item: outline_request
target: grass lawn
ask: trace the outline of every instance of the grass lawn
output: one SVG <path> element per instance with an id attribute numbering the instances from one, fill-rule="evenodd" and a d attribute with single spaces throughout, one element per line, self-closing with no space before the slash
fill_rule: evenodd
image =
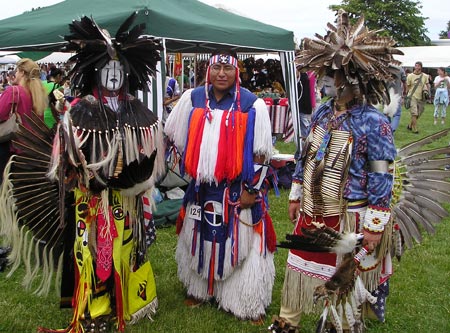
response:
<path id="1" fill-rule="evenodd" d="M 450 218 L 446 218 L 437 228 L 435 236 L 426 236 L 423 242 L 405 253 L 400 262 L 394 261 L 395 272 L 391 280 L 391 291 L 387 303 L 386 323 L 382 324 L 374 321 L 367 321 L 367 333 L 387 333 L 404 332 L 409 333 L 450 332 L 450 246 Z M 177 270 L 174 256 L 176 244 L 175 228 L 171 226 L 157 230 L 157 242 L 149 249 L 149 254 L 156 278 L 159 308 L 153 322 L 145 320 L 134 326 L 128 326 L 125 332 L 162 332 L 166 333 L 179 332 L 211 332 L 250 333 L 265 332 L 273 314 L 278 314 L 280 302 L 280 293 L 283 281 L 287 250 L 279 249 L 275 256 L 276 264 L 276 281 L 274 286 L 272 303 L 267 310 L 267 316 L 264 326 L 254 326 L 248 322 L 241 321 L 211 305 L 206 305 L 193 309 L 184 306 L 184 291 L 177 277 Z M 24 271 L 20 270 L 9 279 L 6 278 L 6 272 L 0 273 L 0 332 L 15 333 L 35 332 L 38 326 L 53 328 L 65 328 L 71 320 L 71 309 L 59 309 L 59 299 L 54 292 L 45 297 L 39 297 L 23 289 L 20 281 Z M 439 130 L 448 125 L 433 125 L 433 105 L 427 105 L 425 114 L 419 120 L 419 134 L 414 134 L 405 129 L 410 115 L 404 110 L 399 128 L 395 134 L 396 143 L 398 147 Z M 280 197 L 275 197 L 272 192 L 270 199 L 271 213 L 279 240 L 293 228 L 287 216 L 288 190 L 281 190 Z M 316 316 L 306 316 L 301 320 L 302 332 L 315 332 Z M 283 153 L 294 153 L 294 144 L 277 143 L 277 148 Z M 450 138 L 446 137 L 441 143 L 448 144 Z"/>

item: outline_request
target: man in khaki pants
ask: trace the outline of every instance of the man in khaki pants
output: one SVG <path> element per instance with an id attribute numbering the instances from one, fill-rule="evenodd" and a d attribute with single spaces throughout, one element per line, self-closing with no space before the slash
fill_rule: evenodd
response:
<path id="1" fill-rule="evenodd" d="M 407 128 L 415 133 L 418 133 L 418 129 L 417 122 L 418 118 L 420 117 L 424 110 L 425 100 L 423 96 L 425 90 L 429 93 L 430 89 L 429 83 L 429 79 L 427 74 L 422 72 L 423 62 L 417 61 L 414 67 L 414 71 L 408 75 L 406 83 L 407 87 L 407 95 L 411 97 L 411 106 L 410 111 L 411 115 L 411 119 L 410 123 Z"/>

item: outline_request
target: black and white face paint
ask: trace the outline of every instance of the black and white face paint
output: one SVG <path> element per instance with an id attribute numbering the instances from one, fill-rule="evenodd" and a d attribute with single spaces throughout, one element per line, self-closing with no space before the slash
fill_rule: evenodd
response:
<path id="1" fill-rule="evenodd" d="M 117 60 L 110 60 L 101 70 L 101 85 L 109 91 L 116 91 L 121 88 L 123 84 L 124 76 L 123 65 Z"/>

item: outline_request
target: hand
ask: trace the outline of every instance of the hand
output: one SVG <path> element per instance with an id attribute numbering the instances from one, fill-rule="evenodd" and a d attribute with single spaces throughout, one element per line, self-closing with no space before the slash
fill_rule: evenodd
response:
<path id="1" fill-rule="evenodd" d="M 295 224 L 300 213 L 300 202 L 291 202 L 289 203 L 288 212 L 290 221 Z"/>
<path id="2" fill-rule="evenodd" d="M 258 193 L 252 194 L 251 194 L 245 190 L 243 190 L 240 197 L 240 205 L 241 209 L 245 209 L 250 208 L 255 204 Z"/>
<path id="3" fill-rule="evenodd" d="M 382 232 L 378 233 L 372 233 L 366 230 L 363 230 L 364 239 L 363 240 L 363 246 L 367 246 L 369 253 L 371 252 L 380 244 L 383 233 Z"/>

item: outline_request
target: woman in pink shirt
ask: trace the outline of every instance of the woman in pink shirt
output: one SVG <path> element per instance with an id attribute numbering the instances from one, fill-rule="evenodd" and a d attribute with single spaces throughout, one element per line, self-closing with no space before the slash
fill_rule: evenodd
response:
<path id="1" fill-rule="evenodd" d="M 0 96 L 0 123 L 8 119 L 13 102 L 17 105 L 16 112 L 25 127 L 29 127 L 24 115 L 30 116 L 32 112 L 42 117 L 45 109 L 48 103 L 48 97 L 40 79 L 40 68 L 35 62 L 28 58 L 24 58 L 17 62 L 16 67 L 16 74 L 15 78 L 12 82 L 13 85 L 7 88 Z M 0 181 L 3 177 L 3 171 L 12 153 L 17 152 L 10 142 L 0 143 Z"/>

